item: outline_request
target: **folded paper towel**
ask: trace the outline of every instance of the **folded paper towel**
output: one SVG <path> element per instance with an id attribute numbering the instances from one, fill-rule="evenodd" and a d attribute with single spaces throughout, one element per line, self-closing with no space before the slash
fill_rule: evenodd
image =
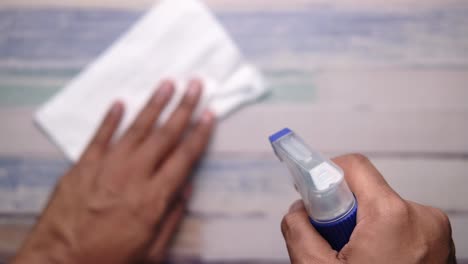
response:
<path id="1" fill-rule="evenodd" d="M 36 112 L 36 122 L 64 152 L 72 161 L 78 159 L 95 131 L 108 108 L 116 99 L 122 100 L 126 107 L 126 115 L 119 129 L 120 134 L 126 129 L 153 92 L 157 84 L 163 79 L 168 78 L 176 80 L 176 94 L 160 119 L 165 120 L 176 106 L 182 95 L 188 80 L 193 77 L 201 78 L 205 87 L 201 102 L 196 112 L 200 112 L 202 107 L 209 107 L 219 118 L 245 103 L 252 101 L 267 93 L 261 74 L 251 65 L 247 63 L 231 39 L 207 8 L 198 0 L 164 0 L 154 7 L 114 44 L 63 89 Z"/>

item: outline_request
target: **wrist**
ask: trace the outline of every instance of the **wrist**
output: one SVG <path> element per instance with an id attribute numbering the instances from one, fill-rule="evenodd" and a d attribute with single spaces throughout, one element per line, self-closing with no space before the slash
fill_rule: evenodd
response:
<path id="1" fill-rule="evenodd" d="M 74 263 L 72 259 L 66 251 L 57 248 L 45 246 L 40 246 L 44 248 L 28 248 L 28 247 L 21 249 L 13 259 L 11 263 L 14 264 L 19 264 L 34 263 L 38 264 L 61 263 L 70 263 L 70 264 Z"/>
<path id="2" fill-rule="evenodd" d="M 13 259 L 11 263 L 13 264 L 34 263 L 38 264 L 61 263 L 68 263 L 72 264 L 75 263 L 74 259 L 72 256 L 72 250 L 64 243 L 60 239 L 51 237 L 46 234 L 40 234 L 40 232 L 33 232 L 27 239 L 23 246 L 19 250 L 16 255 Z"/>

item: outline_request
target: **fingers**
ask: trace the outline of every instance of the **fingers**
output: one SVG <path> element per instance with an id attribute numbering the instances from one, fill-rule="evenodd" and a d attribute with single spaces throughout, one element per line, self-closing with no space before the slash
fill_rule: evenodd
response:
<path id="1" fill-rule="evenodd" d="M 165 259 L 172 240 L 179 226 L 183 219 L 187 202 L 192 192 L 192 185 L 187 185 L 182 194 L 182 197 L 176 202 L 174 206 L 168 214 L 161 226 L 160 231 L 156 239 L 150 248 L 147 255 L 145 259 L 145 263 L 162 263 Z"/>
<path id="2" fill-rule="evenodd" d="M 119 145 L 123 145 L 123 148 L 127 149 L 136 146 L 143 141 L 152 130 L 154 125 L 164 108 L 170 100 L 174 92 L 174 86 L 173 82 L 169 81 L 164 81 L 150 99 L 123 136 L 120 141 Z"/>
<path id="3" fill-rule="evenodd" d="M 351 190 L 355 195 L 359 203 L 363 203 L 385 197 L 389 194 L 396 194 L 391 188 L 380 173 L 366 157 L 360 154 L 351 154 L 334 158 L 333 161 L 344 170 L 346 180 Z"/>
<path id="4" fill-rule="evenodd" d="M 145 263 L 162 263 L 166 257 L 167 252 L 170 245 L 171 240 L 173 239 L 174 235 L 182 220 L 185 212 L 185 207 L 184 202 L 180 201 L 175 204 L 173 209 L 169 213 L 164 221 L 161 226 L 161 230 L 156 240 L 149 250 L 146 259 Z"/>
<path id="5" fill-rule="evenodd" d="M 143 168 L 141 169 L 148 171 L 152 171 L 174 147 L 178 143 L 184 132 L 190 123 L 190 120 L 200 98 L 202 90 L 200 81 L 191 81 L 187 90 L 184 96 L 176 110 L 172 114 L 168 121 L 162 127 L 153 130 L 153 131 L 143 143 L 137 153 L 138 156 L 142 158 L 141 163 Z"/>
<path id="6" fill-rule="evenodd" d="M 297 200 L 291 207 L 288 213 L 284 217 L 281 223 L 281 229 L 286 243 L 290 258 L 292 263 L 337 263 L 337 252 L 333 250 L 326 240 L 316 231 L 309 221 L 309 219 L 301 199 Z"/>
<path id="7" fill-rule="evenodd" d="M 159 201 L 163 201 L 162 206 L 170 203 L 173 199 L 174 194 L 184 185 L 195 163 L 200 157 L 208 144 L 214 125 L 214 115 L 207 110 L 202 116 L 199 122 L 191 132 L 167 160 L 156 174 L 152 183 L 155 189 L 158 189 L 158 186 L 164 186 L 164 190 L 159 187 L 160 191 L 156 193 L 154 199 Z M 161 208 L 160 211 L 164 212 L 166 208 Z"/>
<path id="8" fill-rule="evenodd" d="M 106 151 L 115 131 L 117 128 L 122 118 L 124 109 L 123 103 L 119 102 L 115 102 L 111 107 L 104 118 L 100 126 L 86 149 L 83 153 L 80 159 L 80 162 L 95 161 L 101 158 Z"/>

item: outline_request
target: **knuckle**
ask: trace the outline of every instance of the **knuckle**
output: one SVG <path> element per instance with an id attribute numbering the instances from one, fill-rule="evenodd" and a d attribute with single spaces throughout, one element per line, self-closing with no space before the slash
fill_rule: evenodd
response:
<path id="1" fill-rule="evenodd" d="M 98 130 L 95 134 L 88 146 L 88 147 L 97 146 L 102 146 L 106 144 L 107 144 L 113 133 L 112 128 L 113 127 L 107 126 Z"/>
<path id="2" fill-rule="evenodd" d="M 207 144 L 209 138 L 212 133 L 212 131 L 213 127 L 209 126 L 200 126 L 194 133 L 194 137 L 198 140 L 196 141 L 205 142 L 202 144 Z"/>
<path id="3" fill-rule="evenodd" d="M 83 156 L 78 162 L 76 167 L 74 169 L 77 174 L 85 175 L 88 174 L 92 173 L 99 167 L 97 155 L 93 155 L 93 153 L 89 153 L 87 156 Z"/>
<path id="4" fill-rule="evenodd" d="M 96 145 L 92 146 L 94 147 L 89 147 L 85 152 L 80 158 L 78 162 L 79 165 L 80 163 L 80 166 L 84 166 L 86 167 L 91 165 L 89 164 L 93 164 L 99 161 L 99 159 L 103 151 L 101 151 L 99 147 Z"/>
<path id="5" fill-rule="evenodd" d="M 101 133 L 100 133 L 96 135 L 90 144 L 89 147 L 98 146 L 98 147 L 101 146 L 105 145 L 106 141 L 107 143 L 107 138 Z"/>
<path id="6" fill-rule="evenodd" d="M 298 214 L 293 212 L 294 213 L 289 213 L 284 216 L 281 222 L 281 230 L 283 234 L 284 237 L 290 236 L 291 233 L 294 229 L 297 224 L 298 220 Z"/>
<path id="7" fill-rule="evenodd" d="M 201 146 L 197 143 L 199 142 L 189 142 L 191 143 L 187 143 L 183 149 L 182 152 L 186 160 L 191 161 L 195 160 L 197 158 L 201 151 Z"/>
<path id="8" fill-rule="evenodd" d="M 380 200 L 376 205 L 377 207 L 377 211 L 380 216 L 392 216 L 392 218 L 397 219 L 406 219 L 410 214 L 410 207 L 408 203 L 399 197 L 395 197 L 395 196 L 388 194 L 383 194 L 381 199 Z"/>
<path id="9" fill-rule="evenodd" d="M 282 220 L 280 225 L 283 236 L 285 236 L 286 237 L 288 233 L 289 229 L 289 220 L 287 220 L 287 216 L 288 215 L 284 216 Z"/>
<path id="10" fill-rule="evenodd" d="M 404 218 L 410 215 L 410 208 L 409 204 L 405 201 L 399 198 L 392 198 L 390 201 L 390 211 L 392 215 L 399 217 Z"/>
<path id="11" fill-rule="evenodd" d="M 175 130 L 172 126 L 166 125 L 158 130 L 155 134 L 156 134 L 155 137 L 165 143 L 169 143 L 173 141 L 176 137 L 176 128 Z"/>
<path id="12" fill-rule="evenodd" d="M 353 165 L 354 164 L 360 165 L 367 164 L 370 162 L 367 156 L 364 155 L 360 153 L 353 153 L 348 155 Z"/>
<path id="13" fill-rule="evenodd" d="M 196 104 L 192 99 L 185 96 L 180 100 L 174 112 L 175 115 L 186 115 L 191 113 Z"/>
<path id="14" fill-rule="evenodd" d="M 437 220 L 438 220 L 439 224 L 445 227 L 449 227 L 450 229 L 450 221 L 448 216 L 445 212 L 440 209 L 436 208 L 433 208 L 433 210 Z"/>
<path id="15" fill-rule="evenodd" d="M 140 120 L 136 120 L 129 129 L 128 132 L 129 134 L 134 135 L 139 135 L 143 133 L 145 129 L 146 125 L 145 127 L 144 121 Z"/>
<path id="16" fill-rule="evenodd" d="M 191 110 L 195 105 L 195 104 L 192 99 L 184 98 L 186 99 L 182 100 L 179 106 L 179 109 L 187 112 Z"/>
<path id="17" fill-rule="evenodd" d="M 107 129 L 113 125 L 114 121 L 112 117 L 113 116 L 107 115 L 101 123 L 101 125 L 99 127 L 98 131 L 102 131 Z"/>

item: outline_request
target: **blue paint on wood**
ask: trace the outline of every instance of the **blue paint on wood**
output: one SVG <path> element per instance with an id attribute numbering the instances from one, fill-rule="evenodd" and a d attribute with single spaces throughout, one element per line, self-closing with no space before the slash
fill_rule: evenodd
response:
<path id="1" fill-rule="evenodd" d="M 21 186 L 26 187 L 45 187 L 49 188 L 54 185 L 57 180 L 67 169 L 70 165 L 68 161 L 63 160 L 32 158 L 8 157 L 0 157 L 0 191 L 2 188 L 15 189 Z"/>
<path id="2" fill-rule="evenodd" d="M 282 51 L 297 53 L 317 54 L 321 56 L 343 54 L 351 54 L 361 59 L 388 60 L 403 63 L 406 55 L 405 51 L 422 49 L 433 56 L 440 57 L 441 63 L 447 63 L 461 56 L 468 57 L 468 6 L 464 8 L 428 9 L 402 13 L 362 11 L 328 8 L 319 8 L 302 11 L 276 12 L 226 12 L 216 14 L 221 22 L 246 54 L 254 58 L 276 55 Z M 45 60 L 65 61 L 70 60 L 90 61 L 97 56 L 137 20 L 142 13 L 136 12 L 110 10 L 50 9 L 0 9 L 0 60 L 15 59 L 36 61 Z M 422 55 L 412 60 L 422 60 Z"/>

